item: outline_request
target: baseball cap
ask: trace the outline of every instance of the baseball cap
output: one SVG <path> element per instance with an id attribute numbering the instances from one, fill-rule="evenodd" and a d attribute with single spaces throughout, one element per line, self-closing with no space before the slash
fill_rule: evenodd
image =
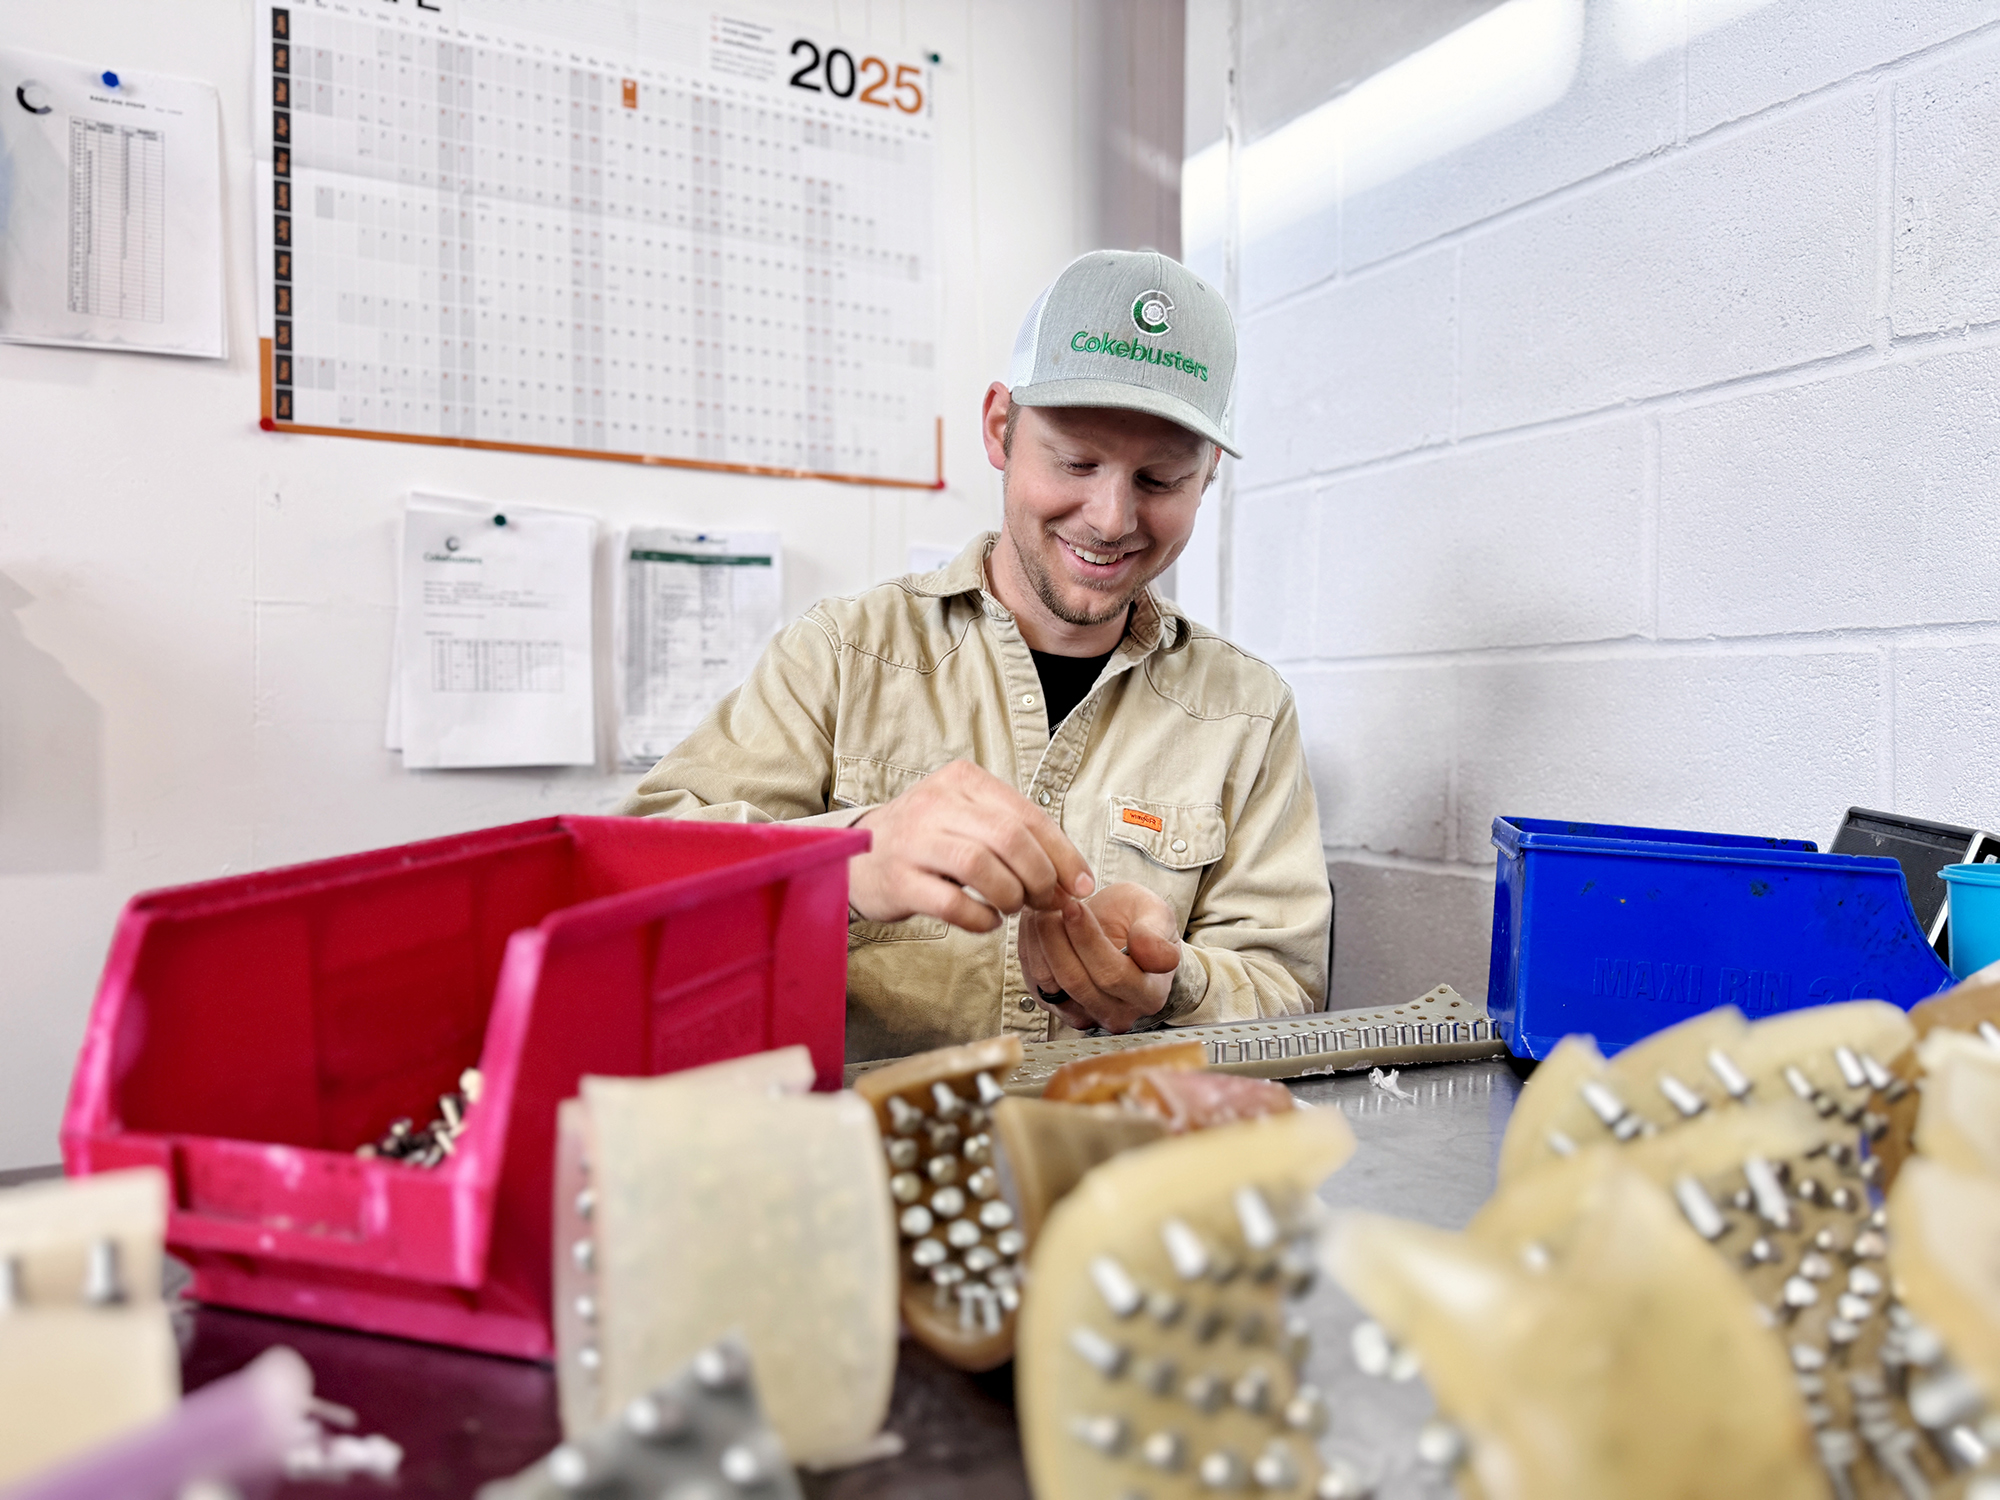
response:
<path id="1" fill-rule="evenodd" d="M 1017 335 L 1009 373 L 1011 400 L 1027 407 L 1114 407 L 1148 412 L 1175 423 L 1241 457 L 1231 438 L 1232 393 L 1236 346 L 1233 318 L 1221 295 L 1180 263 L 1158 252 L 1101 250 L 1085 254 L 1067 266 L 1033 304 Z"/>

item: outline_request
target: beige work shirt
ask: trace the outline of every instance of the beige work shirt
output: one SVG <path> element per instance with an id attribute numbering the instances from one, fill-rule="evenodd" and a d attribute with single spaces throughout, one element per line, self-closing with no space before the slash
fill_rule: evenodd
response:
<path id="1" fill-rule="evenodd" d="M 777 637 L 746 681 L 645 777 L 622 811 L 636 815 L 847 825 L 953 759 L 971 759 L 1046 810 L 1090 863 L 1099 886 L 1134 880 L 1159 893 L 1177 914 L 1185 940 L 1163 1018 L 1178 1025 L 1303 1012 L 1323 1007 L 1331 904 L 1316 809 L 1291 692 L 1277 671 L 1187 618 L 1148 589 L 1137 599 L 1126 634 L 1086 697 L 1050 736 L 1037 668 L 1011 613 L 987 588 L 988 532 L 945 568 L 822 602 Z M 849 930 L 847 1049 L 850 1061 L 900 1055 L 1012 1031 L 1031 1041 L 1076 1034 L 1032 999 L 1019 967 L 1016 917 L 992 933 L 973 934 L 924 916 L 891 924 L 854 919 Z"/>

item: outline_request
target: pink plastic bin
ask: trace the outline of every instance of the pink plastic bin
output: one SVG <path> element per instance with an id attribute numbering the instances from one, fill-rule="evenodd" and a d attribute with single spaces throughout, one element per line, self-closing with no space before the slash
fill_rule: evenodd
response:
<path id="1" fill-rule="evenodd" d="M 550 1354 L 550 1216 L 555 1109 L 585 1074 L 654 1075 L 796 1042 L 811 1049 L 821 1089 L 840 1086 L 844 1051 L 847 859 L 869 845 L 865 831 L 563 816 L 142 895 L 130 901 L 117 927 L 72 1084 L 61 1137 L 70 1174 L 157 1165 L 172 1182 L 168 1243 L 195 1268 L 195 1296 L 208 1302 L 523 1357 Z M 432 1171 L 353 1154 L 403 1115 L 423 1124 L 476 1058 L 485 1084 L 453 1156 Z"/>

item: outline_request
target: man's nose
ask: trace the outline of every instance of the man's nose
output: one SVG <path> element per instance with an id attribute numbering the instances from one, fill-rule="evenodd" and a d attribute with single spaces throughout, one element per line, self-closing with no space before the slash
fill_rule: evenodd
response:
<path id="1" fill-rule="evenodd" d="M 1114 470 L 1107 466 L 1092 477 L 1089 495 L 1083 508 L 1083 518 L 1102 541 L 1117 541 L 1128 536 L 1136 529 L 1138 513 L 1137 496 L 1132 475 Z"/>

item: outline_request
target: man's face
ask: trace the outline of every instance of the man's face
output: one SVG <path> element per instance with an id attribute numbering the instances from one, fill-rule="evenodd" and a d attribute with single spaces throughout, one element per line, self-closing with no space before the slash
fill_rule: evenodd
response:
<path id="1" fill-rule="evenodd" d="M 1143 586 L 1170 565 L 1186 545 L 1217 456 L 1215 447 L 1187 430 L 1155 415 L 1111 408 L 1018 408 L 1010 452 L 1001 448 L 1008 405 L 1002 387 L 989 393 L 985 434 L 990 458 L 1004 470 L 1004 539 L 1038 600 L 1058 619 L 1075 626 L 1093 626 L 1119 618 Z"/>

